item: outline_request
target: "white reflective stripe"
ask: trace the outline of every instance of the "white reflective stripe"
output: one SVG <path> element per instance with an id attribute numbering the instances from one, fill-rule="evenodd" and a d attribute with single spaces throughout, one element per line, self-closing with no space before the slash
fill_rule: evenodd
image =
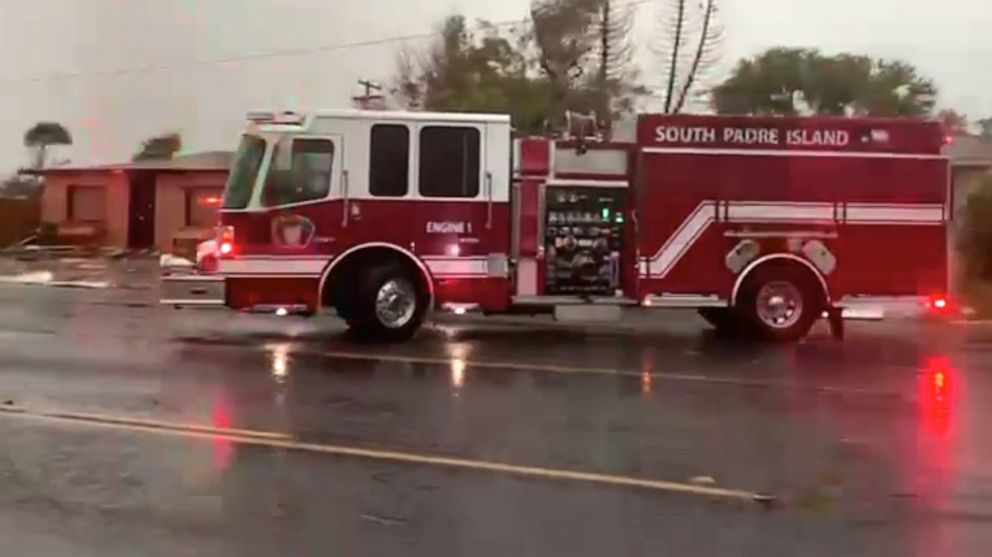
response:
<path id="1" fill-rule="evenodd" d="M 731 201 L 722 207 L 720 219 L 730 223 L 774 224 L 783 222 L 813 224 L 836 221 L 842 217 L 847 224 L 860 225 L 938 225 L 945 223 L 945 206 L 937 204 L 864 203 L 850 204 L 747 201 Z M 717 201 L 704 201 L 691 213 L 658 252 L 648 261 L 642 261 L 639 266 L 641 278 L 661 279 L 666 277 L 681 259 L 716 219 Z"/>
<path id="2" fill-rule="evenodd" d="M 944 222 L 944 207 L 940 205 L 892 205 L 870 204 L 847 204 L 846 209 L 846 222 L 854 224 L 886 224 L 890 223 L 929 224 L 940 224 Z"/>
<path id="3" fill-rule="evenodd" d="M 835 220 L 835 208 L 833 203 L 798 203 L 794 204 L 774 203 L 750 203 L 730 202 L 727 211 L 727 220 L 731 222 L 749 222 L 753 221 L 766 222 L 792 222 L 831 221 Z"/>
<path id="4" fill-rule="evenodd" d="M 716 202 L 706 201 L 700 204 L 691 215 L 687 218 L 656 255 L 652 258 L 649 268 L 652 275 L 666 276 L 675 265 L 715 219 Z"/>
<path id="5" fill-rule="evenodd" d="M 477 277 L 484 277 L 489 275 L 489 269 L 488 258 L 473 258 L 425 257 L 424 261 L 427 266 L 435 277 L 450 277 L 454 276 Z"/>
<path id="6" fill-rule="evenodd" d="M 626 188 L 630 185 L 626 180 L 590 179 L 579 179 L 557 178 L 546 181 L 547 186 L 555 187 L 559 186 L 580 187 L 620 188 Z"/>
<path id="7" fill-rule="evenodd" d="M 649 147 L 643 150 L 644 153 L 653 154 L 696 155 L 722 155 L 745 156 L 782 157 L 840 158 L 869 158 L 892 159 L 934 160 L 950 160 L 946 156 L 938 154 L 922 154 L 843 151 L 809 151 L 787 150 L 749 149 L 723 149 Z"/>
<path id="8" fill-rule="evenodd" d="M 283 275 L 306 276 L 320 276 L 330 260 L 326 258 L 302 259 L 286 259 L 274 258 L 266 259 L 254 258 L 252 259 L 220 259 L 219 272 L 225 275 Z"/>
<path id="9" fill-rule="evenodd" d="M 255 255 L 250 259 L 221 259 L 219 273 L 226 276 L 269 276 L 320 276 L 329 262 L 328 258 L 312 259 L 286 258 L 273 257 L 266 259 Z M 489 257 L 472 257 L 458 258 L 437 256 L 423 258 L 424 262 L 434 275 L 438 277 L 464 276 L 469 277 L 482 277 L 489 276 Z"/>

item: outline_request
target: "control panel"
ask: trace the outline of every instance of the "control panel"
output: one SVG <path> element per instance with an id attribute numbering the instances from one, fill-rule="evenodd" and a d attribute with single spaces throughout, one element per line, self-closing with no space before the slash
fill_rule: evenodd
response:
<path id="1" fill-rule="evenodd" d="M 623 248 L 624 207 L 626 190 L 619 188 L 602 188 L 554 186 L 545 191 L 545 252 L 546 256 L 545 295 L 615 296 L 620 286 L 620 259 Z"/>

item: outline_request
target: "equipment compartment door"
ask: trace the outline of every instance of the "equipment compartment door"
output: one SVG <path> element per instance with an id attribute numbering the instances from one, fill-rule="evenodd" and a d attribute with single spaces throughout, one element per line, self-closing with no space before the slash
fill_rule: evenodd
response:
<path id="1" fill-rule="evenodd" d="M 557 186 L 546 189 L 545 250 L 546 254 L 545 293 L 549 295 L 616 296 L 621 288 L 621 259 L 624 241 L 624 211 L 626 190 L 617 188 L 579 187 Z"/>

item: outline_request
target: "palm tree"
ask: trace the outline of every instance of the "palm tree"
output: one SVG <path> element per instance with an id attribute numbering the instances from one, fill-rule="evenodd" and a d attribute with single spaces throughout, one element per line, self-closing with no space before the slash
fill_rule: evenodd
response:
<path id="1" fill-rule="evenodd" d="M 24 136 L 24 145 L 34 153 L 34 168 L 39 169 L 43 168 L 47 159 L 47 151 L 49 146 L 54 145 L 71 145 L 73 141 L 70 133 L 63 125 L 57 122 L 39 122 L 27 131 Z"/>

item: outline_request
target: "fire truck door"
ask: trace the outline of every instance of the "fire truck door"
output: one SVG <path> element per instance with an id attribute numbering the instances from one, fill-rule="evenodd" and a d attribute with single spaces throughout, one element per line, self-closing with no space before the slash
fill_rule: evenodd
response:
<path id="1" fill-rule="evenodd" d="M 508 241 L 507 222 L 508 205 L 509 145 L 508 125 L 504 139 L 500 128 L 482 123 L 452 123 L 436 124 L 425 123 L 419 126 L 416 181 L 417 189 L 415 196 L 420 209 L 410 217 L 422 244 L 417 251 L 427 256 L 442 256 L 462 260 L 445 265 L 473 274 L 484 270 L 478 260 L 494 253 L 506 253 Z"/>
<path id="2" fill-rule="evenodd" d="M 275 145 L 261 197 L 262 205 L 267 208 L 271 245 L 274 252 L 285 254 L 316 255 L 333 253 L 335 237 L 338 233 L 347 211 L 348 172 L 343 167 L 344 144 L 341 135 L 301 136 L 282 139 Z"/>

